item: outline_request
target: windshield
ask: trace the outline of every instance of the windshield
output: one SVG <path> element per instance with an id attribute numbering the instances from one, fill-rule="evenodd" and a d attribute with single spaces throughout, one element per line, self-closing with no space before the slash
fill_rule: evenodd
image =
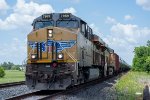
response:
<path id="1" fill-rule="evenodd" d="M 54 24 L 54 22 L 52 21 L 37 21 L 35 24 L 34 28 L 36 29 L 43 28 L 49 26 L 53 26 Z"/>
<path id="2" fill-rule="evenodd" d="M 61 20 L 57 21 L 57 27 L 61 27 L 72 28 L 78 28 L 78 22 L 74 20 Z"/>

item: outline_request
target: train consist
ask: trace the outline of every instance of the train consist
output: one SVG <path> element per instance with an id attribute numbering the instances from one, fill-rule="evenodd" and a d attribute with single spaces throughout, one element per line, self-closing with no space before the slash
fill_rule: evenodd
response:
<path id="1" fill-rule="evenodd" d="M 113 49 L 109 48 L 107 44 L 98 36 L 94 34 L 92 30 L 85 21 L 69 13 L 52 13 L 50 14 L 44 14 L 34 20 L 32 25 L 33 29 L 31 33 L 29 33 L 27 39 L 28 39 L 27 54 L 28 58 L 27 63 L 25 77 L 26 75 L 26 82 L 27 86 L 31 89 L 46 90 L 64 90 L 70 86 L 78 85 L 87 81 L 99 78 L 106 77 L 110 75 L 117 74 L 121 71 L 126 71 L 129 67 L 129 65 L 119 58 L 119 56 L 115 53 Z"/>

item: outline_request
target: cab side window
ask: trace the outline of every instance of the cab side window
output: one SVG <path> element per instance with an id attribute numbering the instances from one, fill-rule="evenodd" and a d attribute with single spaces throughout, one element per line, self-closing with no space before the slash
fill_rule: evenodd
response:
<path id="1" fill-rule="evenodd" d="M 92 36 L 93 32 L 91 28 L 89 28 L 89 34 L 90 32 L 89 36 L 89 40 L 92 40 Z"/>
<path id="2" fill-rule="evenodd" d="M 86 30 L 86 23 L 85 22 L 81 20 L 80 25 L 80 29 L 81 33 L 85 36 Z"/>
<path id="3" fill-rule="evenodd" d="M 85 36 L 84 37 L 90 40 L 92 39 L 92 30 L 87 24 L 86 22 L 85 24 L 85 22 L 81 20 L 80 29 L 81 33 Z"/>
<path id="4" fill-rule="evenodd" d="M 87 37 L 90 41 L 90 27 L 88 25 L 87 31 L 87 35 L 88 33 Z"/>
<path id="5" fill-rule="evenodd" d="M 81 25 L 81 32 L 85 34 L 85 24 L 83 22 Z"/>
<path id="6" fill-rule="evenodd" d="M 86 23 L 86 27 L 85 36 L 88 40 L 88 29 L 89 27 Z"/>

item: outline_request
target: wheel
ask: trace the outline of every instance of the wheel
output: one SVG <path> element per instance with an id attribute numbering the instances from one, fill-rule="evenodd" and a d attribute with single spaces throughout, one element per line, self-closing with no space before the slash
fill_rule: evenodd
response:
<path id="1" fill-rule="evenodd" d="M 99 68 L 99 78 L 105 77 L 104 76 L 104 72 L 102 68 Z"/>
<path id="2" fill-rule="evenodd" d="M 78 76 L 79 84 L 84 83 L 84 74 L 82 68 L 79 72 L 79 78 Z"/>
<path id="3" fill-rule="evenodd" d="M 108 75 L 110 75 L 110 76 L 114 74 L 114 68 L 113 67 L 109 67 L 108 70 Z"/>
<path id="4" fill-rule="evenodd" d="M 83 73 L 84 75 L 84 80 L 85 82 L 89 80 L 90 73 L 89 68 L 85 68 Z"/>

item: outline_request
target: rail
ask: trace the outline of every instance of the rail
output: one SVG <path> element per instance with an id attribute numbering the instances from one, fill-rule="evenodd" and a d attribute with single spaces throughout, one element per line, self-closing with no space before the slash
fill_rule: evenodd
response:
<path id="1" fill-rule="evenodd" d="M 45 93 L 42 92 L 44 91 L 37 91 L 30 93 L 17 96 L 6 99 L 7 100 L 16 100 L 27 99 L 25 100 L 31 99 L 46 100 L 50 100 L 54 98 L 55 97 L 61 96 L 69 93 L 73 93 L 85 88 L 88 86 L 92 86 L 93 84 L 97 84 L 101 82 L 105 81 L 115 76 L 114 74 L 114 76 L 110 76 L 103 78 L 98 79 L 94 79 L 85 83 L 83 83 L 79 85 L 73 86 L 69 88 L 64 91 L 47 91 L 49 92 L 45 94 Z M 121 74 L 119 74 L 119 77 L 123 75 Z"/>
<path id="2" fill-rule="evenodd" d="M 68 94 L 80 91 L 82 89 L 86 88 L 87 86 L 91 86 L 99 83 L 104 81 L 113 77 L 114 76 L 110 76 L 105 78 L 92 80 L 85 83 L 83 83 L 79 85 L 77 85 L 68 89 L 68 90 L 61 92 L 59 92 L 55 94 L 44 97 L 38 100 L 49 100 L 54 98 L 55 97 L 56 97 L 67 94 L 70 93 Z"/>
<path id="3" fill-rule="evenodd" d="M 0 88 L 11 87 L 11 86 L 24 85 L 25 83 L 25 81 L 19 81 L 21 82 L 16 82 L 6 83 L 0 84 Z"/>

